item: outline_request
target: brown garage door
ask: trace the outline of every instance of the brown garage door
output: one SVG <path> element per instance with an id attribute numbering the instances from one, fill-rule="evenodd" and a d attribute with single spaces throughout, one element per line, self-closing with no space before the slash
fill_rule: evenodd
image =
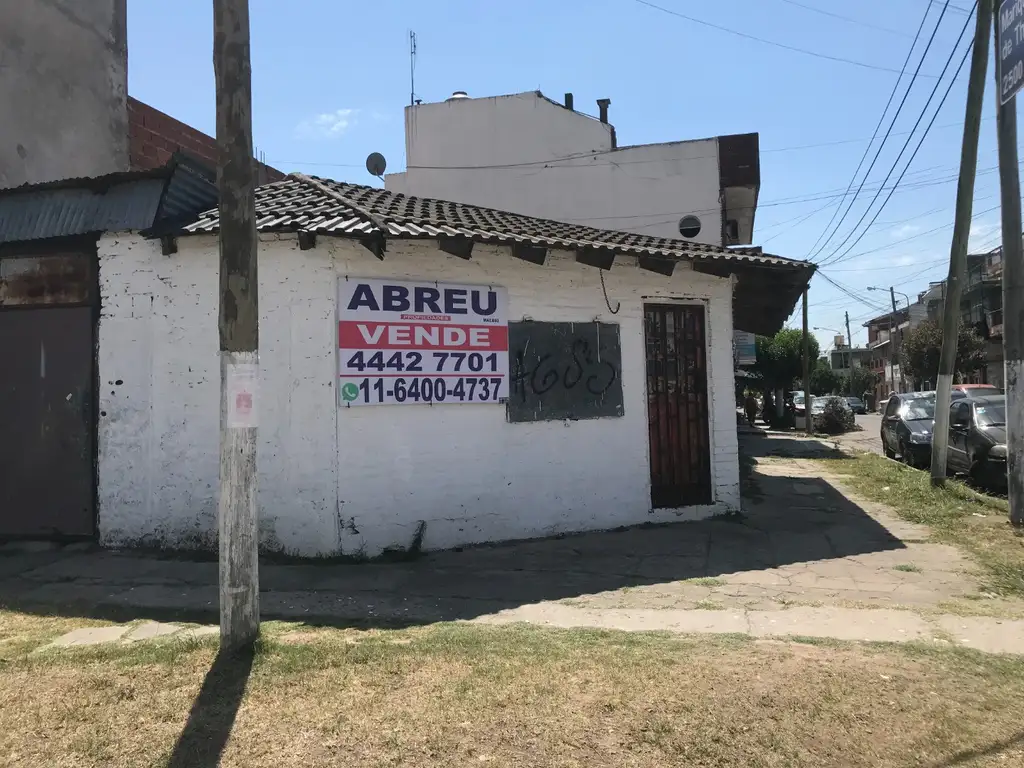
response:
<path id="1" fill-rule="evenodd" d="M 91 305 L 94 294 L 94 259 L 88 252 L 73 252 L 43 255 L 0 255 L 0 425 L 0 537 L 60 538 L 93 536 L 94 530 L 94 311 Z"/>

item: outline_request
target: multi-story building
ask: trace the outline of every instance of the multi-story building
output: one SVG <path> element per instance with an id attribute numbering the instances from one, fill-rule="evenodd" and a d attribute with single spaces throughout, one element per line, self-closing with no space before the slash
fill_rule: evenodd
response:
<path id="1" fill-rule="evenodd" d="M 838 344 L 830 351 L 830 366 L 836 373 L 844 376 L 849 374 L 850 368 L 871 368 L 872 350 L 867 347 L 853 347 Z M 862 393 L 855 393 L 859 396 Z"/>
<path id="2" fill-rule="evenodd" d="M 18 107 L 6 110 L 0 125 L 0 188 L 135 170 L 148 170 L 164 166 L 176 152 L 187 155 L 213 169 L 217 163 L 217 147 L 215 139 L 132 97 L 127 94 L 128 43 L 126 29 L 126 0 L 21 0 L 4 3 L 0 23 L 0 49 L 3 53 L 3 64 L 0 68 L 0 103 Z M 278 180 L 284 175 L 262 164 L 255 163 L 259 182 Z"/>
<path id="3" fill-rule="evenodd" d="M 1002 251 L 1001 247 L 987 253 L 967 255 L 967 273 L 960 301 L 960 322 L 973 328 L 986 343 L 984 367 L 967 375 L 967 382 L 992 384 L 1001 388 L 1004 381 L 1004 359 L 1002 341 L 1003 326 L 1002 311 L 1002 274 L 1003 266 Z M 942 322 L 945 296 L 945 281 L 930 283 L 929 289 L 921 294 L 921 301 L 926 304 L 928 318 L 937 322 Z"/>
<path id="4" fill-rule="evenodd" d="M 534 91 L 474 99 L 459 91 L 443 102 L 405 107 L 407 170 L 385 176 L 385 187 L 390 191 L 486 206 L 571 223 L 722 246 L 751 244 L 760 183 L 758 134 L 754 133 L 621 147 L 609 114 L 610 99 L 600 99 L 598 118 L 576 110 L 571 93 L 560 103 Z"/>
<path id="5" fill-rule="evenodd" d="M 905 371 L 900 364 L 902 345 L 905 335 L 928 316 L 927 305 L 919 300 L 913 304 L 871 319 L 864 324 L 868 331 L 868 366 L 879 378 L 875 393 L 876 402 L 880 402 L 894 392 L 905 392 L 915 390 L 915 383 L 907 377 Z"/>

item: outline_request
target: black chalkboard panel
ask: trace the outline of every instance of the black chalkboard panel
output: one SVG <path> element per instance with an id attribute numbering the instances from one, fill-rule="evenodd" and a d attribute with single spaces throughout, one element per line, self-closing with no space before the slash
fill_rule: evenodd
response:
<path id="1" fill-rule="evenodd" d="M 527 322 L 509 323 L 510 394 L 507 403 L 507 417 L 510 422 L 621 417 L 624 412 L 621 379 L 620 330 L 618 324 L 600 323 Z"/>

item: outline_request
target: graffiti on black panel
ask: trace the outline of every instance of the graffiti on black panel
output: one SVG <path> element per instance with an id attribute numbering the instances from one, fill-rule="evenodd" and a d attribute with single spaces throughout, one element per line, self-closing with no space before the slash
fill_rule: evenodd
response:
<path id="1" fill-rule="evenodd" d="M 621 356 L 618 325 L 593 323 L 547 323 L 529 322 L 510 324 L 511 381 L 508 411 L 510 421 L 527 421 L 590 418 L 622 415 Z"/>

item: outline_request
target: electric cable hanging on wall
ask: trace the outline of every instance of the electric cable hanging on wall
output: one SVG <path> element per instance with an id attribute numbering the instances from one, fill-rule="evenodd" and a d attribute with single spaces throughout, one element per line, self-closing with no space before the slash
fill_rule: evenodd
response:
<path id="1" fill-rule="evenodd" d="M 607 307 L 611 314 L 617 314 L 621 308 L 621 302 L 617 302 L 614 310 L 611 306 L 607 291 L 604 278 L 604 270 L 599 269 L 599 273 L 602 290 Z"/>

